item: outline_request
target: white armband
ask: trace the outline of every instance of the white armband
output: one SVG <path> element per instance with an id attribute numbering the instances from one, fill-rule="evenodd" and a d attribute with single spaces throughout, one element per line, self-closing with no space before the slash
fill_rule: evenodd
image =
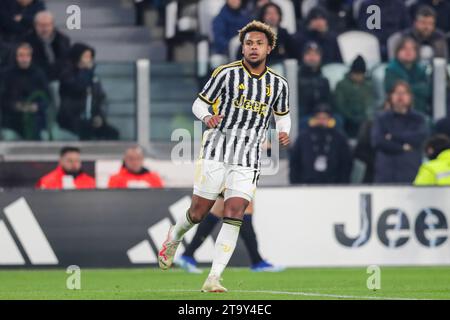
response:
<path id="1" fill-rule="evenodd" d="M 289 134 L 291 127 L 291 122 L 290 115 L 288 114 L 280 116 L 277 115 L 274 115 L 276 124 L 276 129 L 280 132 L 284 132 L 288 134 Z"/>
<path id="2" fill-rule="evenodd" d="M 192 107 L 192 111 L 197 118 L 202 121 L 206 116 L 210 116 L 212 115 L 208 110 L 210 106 L 210 105 L 203 101 L 199 98 L 197 98 L 194 102 Z"/>

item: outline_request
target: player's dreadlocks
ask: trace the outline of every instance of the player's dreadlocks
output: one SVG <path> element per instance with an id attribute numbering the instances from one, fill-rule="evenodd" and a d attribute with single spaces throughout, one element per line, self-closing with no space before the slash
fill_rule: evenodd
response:
<path id="1" fill-rule="evenodd" d="M 250 32 L 261 32 L 265 34 L 268 40 L 269 45 L 272 49 L 276 46 L 277 36 L 270 26 L 264 23 L 259 21 L 253 20 L 253 21 L 249 23 L 240 30 L 239 31 L 239 39 L 241 43 L 242 44 L 243 44 L 246 34 Z"/>

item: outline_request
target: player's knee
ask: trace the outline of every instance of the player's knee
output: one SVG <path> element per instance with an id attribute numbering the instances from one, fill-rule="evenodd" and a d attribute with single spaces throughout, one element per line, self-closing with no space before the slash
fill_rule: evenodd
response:
<path id="1" fill-rule="evenodd" d="M 240 204 L 230 204 L 226 206 L 225 205 L 224 215 L 224 219 L 225 217 L 229 218 L 240 219 L 242 220 L 244 215 L 245 208 L 246 207 Z"/>
<path id="2" fill-rule="evenodd" d="M 207 208 L 204 206 L 198 203 L 192 203 L 192 204 L 189 210 L 189 214 L 190 218 L 193 223 L 200 223 L 208 212 L 209 210 L 209 208 Z"/>

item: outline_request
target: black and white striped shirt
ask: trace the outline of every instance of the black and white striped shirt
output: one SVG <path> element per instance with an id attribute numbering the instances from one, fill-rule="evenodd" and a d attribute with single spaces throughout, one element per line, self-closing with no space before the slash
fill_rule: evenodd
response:
<path id="1" fill-rule="evenodd" d="M 267 67 L 261 75 L 255 75 L 251 73 L 241 60 L 219 67 L 215 70 L 199 95 L 199 98 L 213 107 L 214 114 L 223 115 L 222 121 L 216 128 L 207 130 L 204 134 L 200 158 L 214 160 L 226 163 L 259 169 L 261 160 L 262 144 L 266 137 L 267 130 L 272 112 L 277 115 L 285 115 L 289 113 L 289 100 L 288 83 L 285 79 Z"/>

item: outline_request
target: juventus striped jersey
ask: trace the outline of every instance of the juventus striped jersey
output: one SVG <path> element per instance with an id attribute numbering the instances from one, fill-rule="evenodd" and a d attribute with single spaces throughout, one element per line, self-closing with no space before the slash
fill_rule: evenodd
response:
<path id="1" fill-rule="evenodd" d="M 289 94 L 287 81 L 268 67 L 259 75 L 252 74 L 241 60 L 217 68 L 199 95 L 200 99 L 212 106 L 214 114 L 223 116 L 221 123 L 215 128 L 206 130 L 203 137 L 202 147 L 200 157 L 204 159 L 214 160 L 226 163 L 259 169 L 261 160 L 262 144 L 265 140 L 270 118 L 273 113 L 277 115 L 285 115 L 289 113 Z"/>

